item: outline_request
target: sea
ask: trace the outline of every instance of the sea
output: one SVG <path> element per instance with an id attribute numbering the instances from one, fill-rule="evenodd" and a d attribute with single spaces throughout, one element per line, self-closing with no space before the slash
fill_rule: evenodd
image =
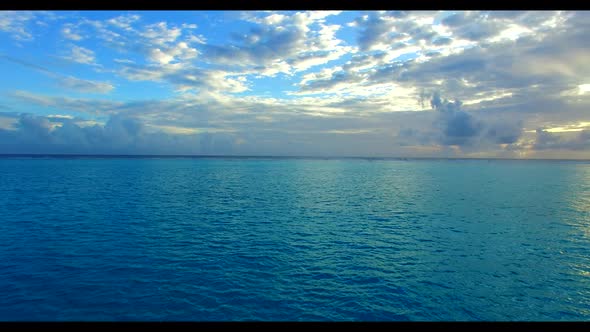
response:
<path id="1" fill-rule="evenodd" d="M 0 156 L 0 321 L 389 321 L 590 321 L 590 161 L 337 158 L 206 157 Z"/>

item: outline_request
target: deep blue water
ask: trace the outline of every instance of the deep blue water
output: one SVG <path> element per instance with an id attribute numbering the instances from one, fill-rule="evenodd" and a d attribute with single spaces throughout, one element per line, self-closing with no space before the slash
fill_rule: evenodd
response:
<path id="1" fill-rule="evenodd" d="M 128 320 L 255 321 L 373 321 L 414 320 L 421 321 L 590 320 L 590 164 L 582 162 L 443 160 L 346 160 L 272 159 L 0 158 L 0 321 Z"/>

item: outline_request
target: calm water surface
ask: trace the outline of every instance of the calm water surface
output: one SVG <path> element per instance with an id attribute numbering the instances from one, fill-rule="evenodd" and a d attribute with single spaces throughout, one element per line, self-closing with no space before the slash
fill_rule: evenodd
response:
<path id="1" fill-rule="evenodd" d="M 252 320 L 292 321 L 305 320 L 355 321 L 590 320 L 590 164 L 584 162 L 443 160 L 354 160 L 266 159 L 0 158 L 0 321 L 147 320 L 235 321 Z"/>

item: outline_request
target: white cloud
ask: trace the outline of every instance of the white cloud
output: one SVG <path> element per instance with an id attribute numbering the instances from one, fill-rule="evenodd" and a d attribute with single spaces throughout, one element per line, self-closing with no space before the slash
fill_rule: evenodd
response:
<path id="1" fill-rule="evenodd" d="M 112 60 L 115 61 L 113 62 L 119 63 L 134 64 L 135 62 L 131 60 L 127 59 L 120 59 L 116 58 Z"/>
<path id="2" fill-rule="evenodd" d="M 74 117 L 70 115 L 53 114 L 49 115 L 47 115 L 47 118 L 66 119 L 74 119 Z"/>
<path id="3" fill-rule="evenodd" d="M 161 64 L 167 64 L 171 62 L 174 58 L 174 56 L 163 52 L 158 48 L 151 50 L 149 57 L 152 61 L 157 62 Z"/>
<path id="4" fill-rule="evenodd" d="M 75 45 L 73 45 L 70 50 L 70 54 L 61 58 L 63 58 L 75 62 L 83 64 L 87 64 L 91 65 L 95 64 L 95 53 L 91 50 Z"/>
<path id="5" fill-rule="evenodd" d="M 578 86 L 578 93 L 581 94 L 585 94 L 590 93 L 590 84 L 582 84 Z"/>
<path id="6" fill-rule="evenodd" d="M 118 72 L 119 75 L 129 80 L 136 81 L 158 81 L 162 80 L 165 75 L 173 73 L 177 71 L 181 68 L 180 64 L 166 64 L 158 66 L 151 65 L 147 66 L 143 66 L 130 63 L 121 63 L 123 66 Z"/>
<path id="7" fill-rule="evenodd" d="M 171 62 L 175 61 L 175 57 L 181 60 L 189 60 L 194 58 L 198 55 L 198 51 L 194 48 L 189 47 L 186 42 L 180 42 L 172 47 L 168 47 L 163 49 L 157 48 L 150 50 L 149 56 L 148 56 L 151 61 L 156 62 L 162 64 L 167 64 Z"/>
<path id="8" fill-rule="evenodd" d="M 61 31 L 62 35 L 65 38 L 71 40 L 78 41 L 83 39 L 83 37 L 79 34 L 75 32 L 74 31 L 74 25 L 70 23 L 66 24 L 65 23 Z"/>
<path id="9" fill-rule="evenodd" d="M 292 73 L 292 67 L 286 62 L 282 60 L 278 60 L 266 65 L 262 70 L 256 71 L 256 72 L 262 76 L 266 76 L 275 77 L 276 75 L 281 73 L 289 75 Z"/>
<path id="10" fill-rule="evenodd" d="M 182 29 L 175 27 L 169 28 L 167 22 L 159 22 L 159 23 L 147 25 L 144 30 L 139 35 L 147 39 L 152 43 L 156 45 L 164 45 L 175 41 L 179 38 L 182 33 Z"/>
<path id="11" fill-rule="evenodd" d="M 531 29 L 521 26 L 517 24 L 509 24 L 506 29 L 502 30 L 495 36 L 489 39 L 489 42 L 496 43 L 494 42 L 499 42 L 508 40 L 509 41 L 513 41 L 518 39 L 524 36 L 530 35 L 534 33 Z"/>
<path id="12" fill-rule="evenodd" d="M 60 79 L 60 85 L 66 88 L 82 92 L 95 93 L 107 93 L 113 90 L 115 88 L 111 83 L 79 79 L 74 77 L 68 76 Z"/>
<path id="13" fill-rule="evenodd" d="M 184 29 L 196 29 L 199 27 L 195 24 L 190 24 L 184 23 L 180 26 Z"/>
<path id="14" fill-rule="evenodd" d="M 8 33 L 15 39 L 20 40 L 32 40 L 33 36 L 29 30 L 28 25 L 35 18 L 35 14 L 33 12 L 25 11 L 0 11 L 0 31 Z"/>
<path id="15" fill-rule="evenodd" d="M 205 44 L 207 40 L 203 35 L 199 35 L 197 36 L 190 34 L 189 35 L 186 40 L 192 43 Z"/>
<path id="16" fill-rule="evenodd" d="M 107 20 L 107 23 L 120 29 L 131 31 L 133 30 L 131 26 L 132 26 L 132 24 L 140 20 L 142 18 L 138 15 L 123 15 Z"/>
<path id="17" fill-rule="evenodd" d="M 278 14 L 272 14 L 267 16 L 261 20 L 261 23 L 268 25 L 276 25 L 284 21 L 287 17 L 286 15 Z"/>

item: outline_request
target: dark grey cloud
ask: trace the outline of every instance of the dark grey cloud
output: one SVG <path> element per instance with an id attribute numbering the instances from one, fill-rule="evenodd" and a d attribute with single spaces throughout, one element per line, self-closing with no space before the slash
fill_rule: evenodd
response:
<path id="1" fill-rule="evenodd" d="M 480 136 L 484 126 L 481 122 L 477 120 L 470 114 L 461 109 L 461 103 L 459 100 L 453 101 L 442 99 L 439 92 L 435 92 L 432 97 L 430 103 L 433 109 L 438 112 L 439 116 L 438 124 L 441 128 L 441 144 L 446 145 L 458 145 L 460 146 L 470 144 L 474 138 Z"/>
<path id="2" fill-rule="evenodd" d="M 341 118 L 329 119 L 313 117 L 308 115 L 299 116 L 286 114 L 276 123 L 260 123 L 251 118 L 244 118 L 250 120 L 237 125 L 238 134 L 207 132 L 190 135 L 179 135 L 147 131 L 149 126 L 140 119 L 122 114 L 112 115 L 104 125 L 82 126 L 78 124 L 77 119 L 53 118 L 21 114 L 13 130 L 0 129 L 0 153 L 46 153 L 111 154 L 200 154 L 221 155 L 226 154 L 249 155 L 307 155 L 326 156 L 367 155 L 387 155 L 386 151 L 397 151 L 390 141 L 384 140 L 382 131 L 366 131 L 356 134 L 355 130 L 368 128 L 354 118 Z M 61 122 L 61 127 L 50 128 Z M 373 123 L 377 128 L 384 123 Z M 367 145 L 372 147 L 367 152 Z"/>
<path id="3" fill-rule="evenodd" d="M 415 18 L 410 15 L 419 16 L 428 13 L 388 12 L 371 12 L 364 16 L 357 18 L 354 22 L 359 28 L 357 41 L 361 52 L 370 51 L 376 46 L 381 44 L 394 46 L 390 49 L 396 49 L 395 45 L 404 46 L 406 45 L 400 41 L 408 39 L 415 41 L 423 40 L 430 44 L 438 36 L 437 32 L 433 30 L 431 25 L 423 25 L 416 23 Z"/>
<path id="4" fill-rule="evenodd" d="M 463 111 L 455 111 L 446 113 L 442 116 L 443 128 L 443 136 L 442 143 L 445 145 L 464 145 L 469 143 L 472 138 L 479 136 L 482 130 L 482 124 L 474 119 L 471 115 Z"/>
<path id="5" fill-rule="evenodd" d="M 415 20 L 411 19 L 405 20 L 396 20 L 396 26 L 395 24 L 396 31 L 400 32 L 401 38 L 408 37 L 416 41 L 423 40 L 426 42 L 431 43 L 437 36 L 438 38 L 438 33 L 433 30 L 430 24 L 426 25 L 422 25 L 418 24 Z"/>
<path id="6" fill-rule="evenodd" d="M 333 34 L 339 27 L 332 31 L 330 26 L 326 26 L 317 23 L 324 23 L 323 19 L 318 19 L 314 13 L 298 12 L 290 15 L 283 15 L 281 20 L 272 20 L 272 15 L 254 20 L 256 25 L 250 28 L 246 33 L 232 34 L 232 39 L 226 44 L 204 44 L 199 47 L 204 51 L 202 60 L 212 64 L 230 66 L 235 69 L 247 67 L 262 72 L 280 62 L 288 64 L 296 70 L 304 70 L 312 66 L 318 65 L 338 58 L 346 53 L 341 45 L 341 41 Z M 301 68 L 301 63 L 309 63 Z M 327 27 L 327 31 L 322 30 Z"/>
<path id="7" fill-rule="evenodd" d="M 390 82 L 392 81 L 392 77 L 400 76 L 404 70 L 401 64 L 394 63 L 390 64 L 384 65 L 372 70 L 368 73 L 368 77 L 366 81 L 370 84 L 374 84 Z"/>
<path id="8" fill-rule="evenodd" d="M 526 15 L 526 12 L 514 10 L 510 11 L 502 10 L 496 10 L 485 13 L 491 18 L 506 19 L 514 20 L 524 15 Z M 542 15 L 541 12 L 535 12 L 535 16 L 539 16 L 538 14 Z"/>
<path id="9" fill-rule="evenodd" d="M 0 129 L 0 153 L 48 153 L 67 154 L 71 153 L 84 154 L 208 154 L 213 152 L 218 154 L 231 153 L 234 143 L 233 136 L 222 133 L 208 133 L 188 135 L 177 135 L 148 132 L 143 122 L 139 119 L 117 114 L 111 116 L 105 125 L 81 126 L 71 119 L 59 119 L 62 125 L 52 129 L 52 121 L 44 117 L 21 113 L 15 126 L 12 130 Z"/>
<path id="10" fill-rule="evenodd" d="M 443 46 L 448 45 L 452 42 L 452 38 L 446 37 L 440 37 L 433 40 L 433 45 L 438 46 Z"/>
<path id="11" fill-rule="evenodd" d="M 469 19 L 471 15 L 472 14 L 464 13 L 456 13 L 444 18 L 441 22 L 442 24 L 451 27 L 455 27 L 460 26 L 466 24 L 470 21 Z"/>
<path id="12" fill-rule="evenodd" d="M 486 12 L 459 12 L 447 17 L 441 21 L 442 24 L 449 27 L 455 37 L 476 41 L 494 36 L 504 27 L 502 20 L 498 19 L 501 17 L 489 17 Z"/>
<path id="13" fill-rule="evenodd" d="M 368 14 L 367 20 L 359 19 L 356 21 L 358 25 L 362 27 L 358 37 L 358 44 L 361 51 L 365 51 L 370 50 L 372 46 L 380 42 L 384 39 L 391 41 L 401 35 L 393 33 L 394 26 L 393 22 L 385 19 L 385 17 L 375 13 Z"/>
<path id="14" fill-rule="evenodd" d="M 302 86 L 300 90 L 303 92 L 312 91 L 317 91 L 326 90 L 342 85 L 352 83 L 357 83 L 362 81 L 363 77 L 353 72 L 341 71 L 333 73 L 329 79 L 317 80 L 312 81 Z"/>
<path id="15" fill-rule="evenodd" d="M 503 122 L 497 121 L 487 124 L 485 135 L 489 139 L 494 143 L 499 144 L 513 144 L 517 142 L 523 133 L 523 121 L 513 120 L 511 121 L 505 121 Z"/>
<path id="16" fill-rule="evenodd" d="M 282 59 L 291 56 L 304 46 L 305 34 L 303 30 L 292 26 L 288 28 L 280 30 L 273 27 L 268 27 L 264 28 L 260 27 L 253 28 L 250 33 L 243 37 L 241 44 L 233 45 L 203 45 L 204 56 L 212 60 L 217 63 L 240 64 L 265 64 L 276 59 Z"/>
<path id="17" fill-rule="evenodd" d="M 461 101 L 457 100 L 451 101 L 441 97 L 440 92 L 436 91 L 430 95 L 430 105 L 435 112 L 436 116 L 430 128 L 406 128 L 398 133 L 398 138 L 408 144 L 413 141 L 420 144 L 435 143 L 445 146 L 459 146 L 468 150 L 475 150 L 501 144 L 511 144 L 516 143 L 523 133 L 523 122 L 514 120 L 504 121 L 497 119 L 491 120 L 484 117 L 473 115 L 477 113 L 463 110 Z M 422 98 L 428 98 L 428 94 L 422 93 Z"/>
<path id="18" fill-rule="evenodd" d="M 543 129 L 540 128 L 536 130 L 535 142 L 532 147 L 536 150 L 568 150 L 573 151 L 590 150 L 590 130 L 584 130 L 565 137 L 562 133 L 561 135 L 551 133 Z"/>

